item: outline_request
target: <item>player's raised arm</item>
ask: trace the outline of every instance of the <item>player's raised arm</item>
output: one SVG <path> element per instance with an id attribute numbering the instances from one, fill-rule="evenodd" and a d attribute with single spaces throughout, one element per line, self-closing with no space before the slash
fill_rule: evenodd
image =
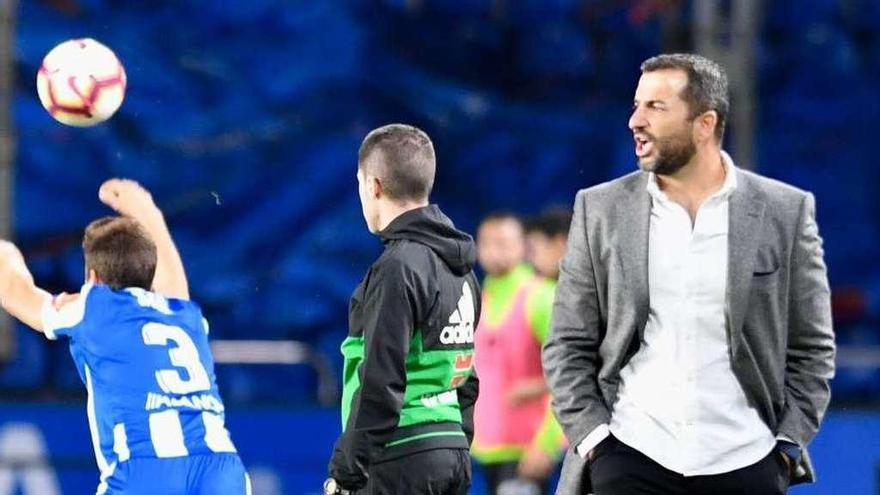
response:
<path id="1" fill-rule="evenodd" d="M 172 238 L 161 211 L 155 204 L 150 193 L 135 181 L 124 179 L 110 179 L 103 183 L 99 191 L 100 200 L 121 214 L 137 220 L 146 230 L 156 245 L 157 251 L 157 265 L 153 283 L 153 290 L 167 296 L 182 299 L 189 299 L 188 283 L 182 260 Z"/>
<path id="2" fill-rule="evenodd" d="M 18 248 L 10 242 L 0 239 L 0 303 L 7 312 L 27 325 L 37 331 L 43 331 L 42 310 L 45 303 L 51 300 L 51 295 L 34 284 L 33 278 L 26 265 L 23 257 Z"/>

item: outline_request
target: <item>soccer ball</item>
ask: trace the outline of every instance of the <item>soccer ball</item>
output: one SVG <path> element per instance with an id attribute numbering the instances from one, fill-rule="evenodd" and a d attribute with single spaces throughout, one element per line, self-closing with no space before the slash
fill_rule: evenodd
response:
<path id="1" fill-rule="evenodd" d="M 90 38 L 68 40 L 54 47 L 45 57 L 37 75 L 37 87 L 40 100 L 43 106 L 53 118 L 64 124 L 80 127 L 92 126 L 110 118 L 122 104 L 126 88 L 126 76 L 124 68 L 117 57 L 108 47 Z"/>

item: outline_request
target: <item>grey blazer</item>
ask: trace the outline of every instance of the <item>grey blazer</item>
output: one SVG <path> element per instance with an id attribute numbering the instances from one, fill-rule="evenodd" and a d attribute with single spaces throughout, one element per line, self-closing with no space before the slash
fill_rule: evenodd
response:
<path id="1" fill-rule="evenodd" d="M 816 433 L 830 399 L 829 379 L 833 377 L 835 348 L 831 316 L 829 288 L 812 195 L 782 183 L 737 168 L 737 186 L 729 200 L 729 256 L 726 316 L 733 369 L 749 400 L 772 431 L 798 442 L 803 452 L 792 483 L 815 481 L 815 476 L 806 447 Z M 552 328 L 543 350 L 543 362 L 556 413 L 572 446 L 565 457 L 557 495 L 581 495 L 589 492 L 589 468 L 574 448 L 598 425 L 609 422 L 620 378 L 620 370 L 639 349 L 648 315 L 648 240 L 651 200 L 646 188 L 648 173 L 637 172 L 577 193 L 567 250 L 563 258 L 553 311 Z"/>

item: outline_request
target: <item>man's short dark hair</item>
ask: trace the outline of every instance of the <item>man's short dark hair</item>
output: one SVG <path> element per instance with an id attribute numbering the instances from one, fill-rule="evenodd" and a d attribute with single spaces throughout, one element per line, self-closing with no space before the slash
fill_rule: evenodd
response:
<path id="1" fill-rule="evenodd" d="M 157 263 L 157 252 L 155 244 L 138 222 L 131 218 L 119 216 L 109 216 L 94 221 L 88 225 L 85 231 L 83 242 L 86 268 L 95 271 L 101 282 L 117 290 L 129 287 L 137 287 L 150 291 Z"/>
<path id="2" fill-rule="evenodd" d="M 433 186 L 436 167 L 434 147 L 429 137 L 424 131 L 412 126 L 403 124 L 390 124 L 371 131 L 364 140 L 359 150 L 359 168 L 369 167 L 368 172 L 378 177 L 381 182 L 384 191 L 391 199 L 399 201 L 424 201 L 428 199 Z"/>
<path id="3" fill-rule="evenodd" d="M 526 222 L 526 229 L 528 233 L 537 232 L 549 238 L 568 235 L 572 216 L 572 211 L 564 207 L 555 207 L 544 210 L 543 212 Z"/>
<path id="4" fill-rule="evenodd" d="M 730 106 L 729 97 L 728 77 L 724 69 L 718 63 L 696 54 L 674 53 L 676 54 L 662 54 L 645 60 L 641 65 L 641 73 L 670 69 L 679 69 L 685 71 L 688 78 L 688 82 L 682 93 L 681 97 L 689 106 L 691 119 L 695 118 L 705 112 L 714 110 L 719 115 L 715 131 L 716 139 L 720 142 L 723 137 Z"/>

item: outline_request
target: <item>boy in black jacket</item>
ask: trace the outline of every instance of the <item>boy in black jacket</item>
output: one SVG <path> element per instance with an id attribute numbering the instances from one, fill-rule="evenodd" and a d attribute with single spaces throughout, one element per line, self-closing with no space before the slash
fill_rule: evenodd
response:
<path id="1" fill-rule="evenodd" d="M 471 480 L 469 446 L 473 436 L 473 409 L 479 384 L 473 369 L 473 337 L 480 311 L 480 290 L 472 269 L 476 259 L 473 238 L 457 229 L 438 207 L 427 202 L 435 176 L 435 157 L 432 142 L 424 132 L 408 125 L 393 124 L 371 131 L 359 150 L 358 183 L 363 212 L 369 230 L 381 238 L 386 248 L 352 295 L 349 314 L 349 334 L 342 345 L 344 364 L 342 412 L 343 433 L 335 445 L 325 488 L 326 494 L 467 494 Z"/>

